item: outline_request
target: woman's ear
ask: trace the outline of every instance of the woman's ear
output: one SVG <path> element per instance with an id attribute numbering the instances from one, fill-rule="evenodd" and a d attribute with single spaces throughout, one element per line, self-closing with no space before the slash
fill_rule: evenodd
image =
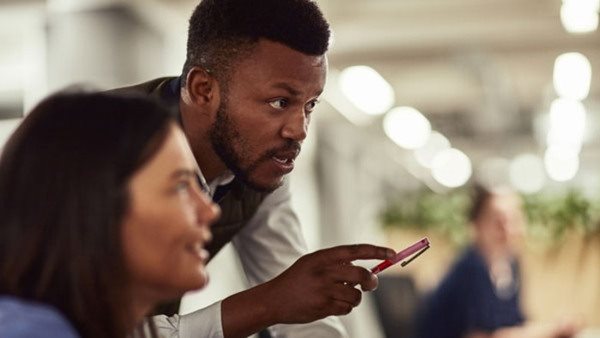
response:
<path id="1" fill-rule="evenodd" d="M 206 69 L 199 67 L 193 67 L 187 74 L 185 88 L 188 98 L 192 104 L 199 106 L 214 106 L 218 107 L 219 93 L 218 81 Z"/>

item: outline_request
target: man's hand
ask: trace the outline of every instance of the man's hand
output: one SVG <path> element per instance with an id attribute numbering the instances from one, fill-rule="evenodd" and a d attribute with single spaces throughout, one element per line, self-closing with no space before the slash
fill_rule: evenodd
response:
<path id="1" fill-rule="evenodd" d="M 362 292 L 355 287 L 359 285 L 363 291 L 370 291 L 376 289 L 378 282 L 377 277 L 367 269 L 353 265 L 352 261 L 362 259 L 387 259 L 393 257 L 395 253 L 392 249 L 365 244 L 341 246 L 320 250 L 302 257 L 280 275 L 268 283 L 269 299 L 264 299 L 273 309 L 277 323 L 306 323 L 332 315 L 346 315 L 361 302 Z"/>
<path id="2" fill-rule="evenodd" d="M 222 302 L 222 321 L 224 333 L 226 338 L 246 337 L 274 324 L 282 324 L 305 323 L 324 318 L 331 315 L 346 315 L 361 302 L 362 292 L 355 287 L 359 285 L 364 292 L 377 288 L 378 278 L 367 269 L 352 265 L 353 260 L 368 259 L 390 259 L 396 254 L 392 249 L 366 244 L 340 246 L 317 251 L 301 257 L 290 267 L 273 280 L 229 297 Z"/>

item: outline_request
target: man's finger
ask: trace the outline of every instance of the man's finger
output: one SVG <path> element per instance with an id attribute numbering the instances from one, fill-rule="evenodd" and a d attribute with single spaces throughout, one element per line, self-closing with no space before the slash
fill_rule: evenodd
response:
<path id="1" fill-rule="evenodd" d="M 339 284 L 334 288 L 332 296 L 335 300 L 345 302 L 349 304 L 353 307 L 355 307 L 359 305 L 361 301 L 362 297 L 362 292 L 349 285 Z"/>
<path id="2" fill-rule="evenodd" d="M 334 299 L 334 300 L 331 301 L 331 304 L 329 308 L 328 315 L 346 315 L 350 313 L 354 307 L 352 304 L 344 301 Z"/>
<path id="3" fill-rule="evenodd" d="M 349 265 L 338 265 L 332 267 L 328 269 L 328 273 L 329 273 L 333 281 L 339 283 L 344 282 L 348 284 L 354 285 L 366 283 L 371 282 L 377 277 L 368 270 L 364 268 L 359 266 Z"/>
<path id="4" fill-rule="evenodd" d="M 322 264 L 342 264 L 361 259 L 378 259 L 382 260 L 394 257 L 395 253 L 392 249 L 384 247 L 367 244 L 355 244 L 353 245 L 343 245 L 321 250 L 314 253 L 318 261 Z"/>

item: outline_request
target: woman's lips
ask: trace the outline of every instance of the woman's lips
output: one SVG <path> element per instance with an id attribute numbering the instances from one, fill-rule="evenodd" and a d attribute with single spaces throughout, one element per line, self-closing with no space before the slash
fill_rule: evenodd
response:
<path id="1" fill-rule="evenodd" d="M 195 243 L 187 245 L 186 248 L 189 252 L 200 259 L 204 262 L 206 262 L 210 256 L 207 250 L 204 249 L 204 247 L 203 243 L 197 242 L 199 243 Z"/>

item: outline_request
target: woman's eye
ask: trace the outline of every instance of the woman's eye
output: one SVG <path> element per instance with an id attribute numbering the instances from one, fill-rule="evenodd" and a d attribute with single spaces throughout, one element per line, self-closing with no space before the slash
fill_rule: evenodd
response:
<path id="1" fill-rule="evenodd" d="M 186 181 L 180 181 L 182 182 L 178 182 L 175 187 L 175 190 L 179 192 L 187 192 L 191 187 L 191 186 L 190 182 Z"/>
<path id="2" fill-rule="evenodd" d="M 288 101 L 285 99 L 275 99 L 277 100 L 270 101 L 269 104 L 272 107 L 276 109 L 283 109 L 287 107 L 288 105 Z"/>

